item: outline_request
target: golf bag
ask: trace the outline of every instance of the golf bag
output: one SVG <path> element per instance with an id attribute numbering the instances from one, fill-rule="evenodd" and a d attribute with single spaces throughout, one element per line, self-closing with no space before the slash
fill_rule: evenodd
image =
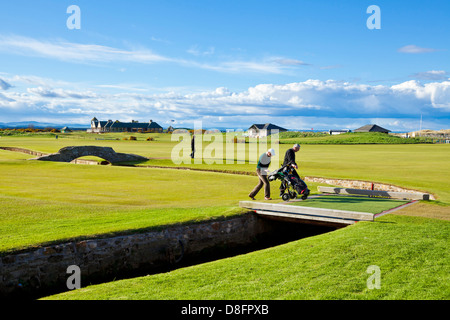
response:
<path id="1" fill-rule="evenodd" d="M 282 200 L 287 201 L 290 199 L 296 199 L 297 195 L 301 195 L 301 200 L 306 200 L 310 192 L 305 182 L 294 174 L 291 166 L 283 166 L 277 170 L 276 170 L 269 174 L 268 179 L 270 181 L 274 181 L 279 180 L 283 183 L 285 187 L 285 191 L 282 195 Z"/>

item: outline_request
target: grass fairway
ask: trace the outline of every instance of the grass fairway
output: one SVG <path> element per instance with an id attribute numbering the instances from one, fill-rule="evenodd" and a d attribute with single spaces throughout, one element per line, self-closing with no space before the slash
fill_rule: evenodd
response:
<path id="1" fill-rule="evenodd" d="M 302 162 L 302 171 L 305 175 L 316 176 L 323 176 L 331 178 L 351 179 L 387 183 L 434 194 L 440 201 L 450 205 L 450 192 L 448 178 L 450 174 L 450 168 L 447 163 L 450 156 L 450 145 L 445 145 L 328 145 L 324 146 L 316 145 L 304 145 L 298 155 Z"/>
<path id="2" fill-rule="evenodd" d="M 450 144 L 417 144 L 395 145 L 387 144 L 367 145 L 319 145 L 307 144 L 302 146 L 301 150 L 295 155 L 300 166 L 299 171 L 301 176 L 312 176 L 345 179 L 361 180 L 391 184 L 435 194 L 440 201 L 450 206 L 450 191 L 446 177 L 450 177 L 450 168 L 447 163 L 450 156 Z M 245 163 L 226 164 L 223 159 L 229 158 L 225 151 L 220 159 L 224 164 L 211 163 L 193 164 L 183 164 L 175 165 L 171 160 L 171 150 L 179 142 L 172 142 L 170 134 L 135 134 L 137 141 L 122 140 L 131 135 L 123 133 L 115 134 L 95 135 L 83 133 L 74 133 L 70 134 L 60 134 L 58 139 L 50 135 L 38 135 L 22 137 L 18 136 L 5 136 L 0 138 L 0 146 L 20 147 L 48 153 L 53 153 L 66 146 L 94 145 L 112 147 L 116 152 L 135 153 L 152 159 L 139 165 L 149 166 L 153 165 L 165 167 L 189 167 L 199 169 L 254 172 L 256 163 L 251 163 L 247 154 Z M 285 152 L 292 144 L 279 144 L 279 154 L 273 161 L 272 169 L 277 169 L 276 161 L 282 161 Z M 256 154 L 258 155 L 267 150 L 267 146 L 262 144 Z M 209 142 L 203 142 L 203 151 L 208 147 Z M 256 146 L 245 144 L 246 151 Z M 154 137 L 154 141 L 145 141 L 149 136 Z M 236 159 L 236 153 L 231 158 Z"/>
<path id="3" fill-rule="evenodd" d="M 310 198 L 306 201 L 294 202 L 288 203 L 297 206 L 313 207 L 318 208 L 333 209 L 349 211 L 364 212 L 376 214 L 400 206 L 409 202 L 410 201 L 401 200 L 378 198 L 372 198 L 360 196 L 331 196 L 327 195 L 325 196 L 321 196 L 317 198 Z"/>
<path id="4" fill-rule="evenodd" d="M 77 165 L 65 163 L 26 161 L 29 155 L 0 150 L 0 174 L 2 178 L 0 186 L 0 254 L 39 245 L 76 239 L 142 231 L 171 224 L 190 222 L 238 214 L 243 211 L 238 206 L 239 201 L 246 198 L 257 182 L 256 177 L 245 175 L 233 175 L 211 172 L 108 166 Z M 277 185 L 272 185 L 273 192 L 277 192 Z M 261 199 L 264 193 L 260 193 L 257 197 Z"/>
<path id="5" fill-rule="evenodd" d="M 387 215 L 374 222 L 362 222 L 333 232 L 288 243 L 283 245 L 230 258 L 181 269 L 166 273 L 92 286 L 46 298 L 47 299 L 269 299 L 450 299 L 450 280 L 448 246 L 450 222 L 433 219 Z M 367 280 L 370 276 L 366 271 L 370 265 L 377 265 L 381 271 L 381 289 L 368 289 Z"/>
<path id="6" fill-rule="evenodd" d="M 235 209 L 239 200 L 245 196 L 255 183 L 253 177 L 200 172 L 103 166 L 76 165 L 63 163 L 39 162 L 32 162 L 24 160 L 5 159 L 0 161 L 0 172 L 2 179 L 0 186 L 0 204 L 2 209 L 0 216 L 0 252 L 72 238 L 95 236 L 103 234 L 126 232 L 175 223 L 205 219 L 238 213 L 239 209 Z M 223 191 L 232 188 L 232 193 Z"/>
<path id="7" fill-rule="evenodd" d="M 304 145 L 297 155 L 301 176 L 314 176 L 362 180 L 394 184 L 435 194 L 439 200 L 435 205 L 424 202 L 410 206 L 407 210 L 421 209 L 419 214 L 442 219 L 427 219 L 403 210 L 408 215 L 403 216 L 391 214 L 378 218 L 373 222 L 361 222 L 337 231 L 244 255 L 178 270 L 168 273 L 114 282 L 86 288 L 52 297 L 65 299 L 450 299 L 448 250 L 449 226 L 450 191 L 448 187 L 450 145 Z M 76 238 L 87 238 L 142 231 L 167 225 L 239 214 L 238 201 L 247 200 L 247 196 L 258 180 L 254 176 L 195 171 L 107 166 L 94 166 L 28 161 L 29 155 L 0 150 L 0 254 L 50 243 L 65 241 Z M 45 152 L 55 152 L 65 146 L 88 145 L 109 146 L 118 152 L 134 153 L 153 158 L 142 165 L 177 166 L 170 161 L 170 152 L 175 144 L 168 135 L 154 135 L 156 141 L 144 141 L 146 136 L 138 134 L 138 141 L 123 140 L 124 135 L 118 135 L 121 140 L 95 140 L 96 135 L 62 135 L 56 140 L 54 136 L 0 137 L 0 146 L 15 146 Z M 255 172 L 255 163 L 231 164 L 183 164 L 178 166 L 199 169 Z M 367 290 L 366 281 L 369 276 L 366 272 L 368 265 L 378 265 L 381 270 L 381 290 Z M 277 199 L 279 182 L 271 184 L 273 198 Z M 283 155 L 290 145 L 281 145 L 279 154 Z M 365 204 L 363 211 L 376 206 L 374 202 Z M 334 207 L 341 205 L 336 199 L 328 204 Z M 315 191 L 318 184 L 308 183 L 311 190 Z M 100 137 L 112 139 L 115 135 Z M 264 196 L 260 191 L 258 201 Z"/>

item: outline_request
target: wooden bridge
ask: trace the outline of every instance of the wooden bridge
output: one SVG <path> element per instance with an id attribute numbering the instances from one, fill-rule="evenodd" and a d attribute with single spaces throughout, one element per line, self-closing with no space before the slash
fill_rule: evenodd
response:
<path id="1" fill-rule="evenodd" d="M 240 207 L 252 210 L 263 217 L 276 220 L 280 220 L 337 227 L 344 227 L 355 223 L 359 221 L 372 221 L 379 216 L 398 209 L 399 207 L 388 210 L 379 214 L 372 213 L 320 208 L 303 206 L 293 205 L 288 202 L 274 203 L 251 201 L 240 201 Z M 364 196 L 411 200 L 407 205 L 411 205 L 419 200 L 429 200 L 429 194 L 420 193 L 377 191 L 372 190 L 352 189 L 328 187 L 319 187 L 319 191 L 329 194 L 336 194 Z M 300 200 L 292 200 L 295 201 L 302 201 Z"/>
<path id="2" fill-rule="evenodd" d="M 280 203 L 270 203 L 250 201 L 240 201 L 240 207 L 241 207 L 253 210 L 258 214 L 267 218 L 278 220 L 297 222 L 338 227 L 343 227 L 354 223 L 358 221 L 374 221 L 374 215 L 370 213 L 349 211 L 298 206 Z"/>

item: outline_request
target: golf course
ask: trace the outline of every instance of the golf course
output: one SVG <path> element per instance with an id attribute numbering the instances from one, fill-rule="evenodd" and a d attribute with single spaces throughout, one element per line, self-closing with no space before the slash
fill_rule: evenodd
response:
<path id="1" fill-rule="evenodd" d="M 445 300 L 450 298 L 450 272 L 449 249 L 450 213 L 449 165 L 450 144 L 374 142 L 364 143 L 303 143 L 297 139 L 302 146 L 296 155 L 300 176 L 356 180 L 387 184 L 431 194 L 436 200 L 420 201 L 397 211 L 378 217 L 372 222 L 359 222 L 344 228 L 257 251 L 161 273 L 112 281 L 40 298 L 45 299 L 91 300 L 96 299 L 237 299 L 361 299 L 365 300 L 396 299 L 402 300 L 419 299 Z M 177 164 L 172 161 L 171 152 L 178 142 L 165 133 L 135 133 L 132 140 L 129 133 L 90 134 L 75 131 L 67 134 L 39 133 L 0 135 L 0 147 L 25 149 L 43 153 L 54 153 L 66 146 L 90 146 L 111 147 L 117 152 L 134 154 L 147 157 L 148 161 L 118 165 L 91 165 L 31 160 L 35 155 L 0 149 L 0 203 L 0 257 L 53 244 L 162 230 L 168 227 L 241 216 L 249 211 L 239 207 L 239 201 L 249 200 L 248 194 L 258 182 L 255 159 L 247 154 L 245 161 L 238 161 L 234 152 L 230 162 L 230 155 L 204 152 L 210 143 L 205 141 L 196 154 L 204 154 L 203 161 Z M 407 203 L 401 200 L 333 196 L 312 198 L 294 204 L 377 214 Z M 367 288 L 368 267 L 376 265 L 381 269 L 381 287 L 376 289 Z M 292 147 L 292 137 L 280 142 L 278 156 L 269 169 L 278 169 L 288 148 Z M 271 182 L 272 202 L 281 202 L 278 189 L 280 182 Z M 317 188 L 326 184 L 307 182 L 312 196 L 319 194 Z M 257 154 L 264 153 L 271 144 L 258 144 Z M 264 192 L 260 191 L 256 199 L 264 202 Z M 104 159 L 89 156 L 82 159 L 100 161 Z M 245 148 L 256 147 L 247 142 Z"/>

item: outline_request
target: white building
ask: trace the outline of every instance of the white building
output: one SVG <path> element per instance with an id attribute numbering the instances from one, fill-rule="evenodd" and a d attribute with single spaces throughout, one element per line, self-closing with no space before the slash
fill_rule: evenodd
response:
<path id="1" fill-rule="evenodd" d="M 288 130 L 286 129 L 273 124 L 267 123 L 265 124 L 253 124 L 248 130 L 248 136 L 251 137 L 265 137 L 270 135 L 276 132 L 284 132 Z"/>

